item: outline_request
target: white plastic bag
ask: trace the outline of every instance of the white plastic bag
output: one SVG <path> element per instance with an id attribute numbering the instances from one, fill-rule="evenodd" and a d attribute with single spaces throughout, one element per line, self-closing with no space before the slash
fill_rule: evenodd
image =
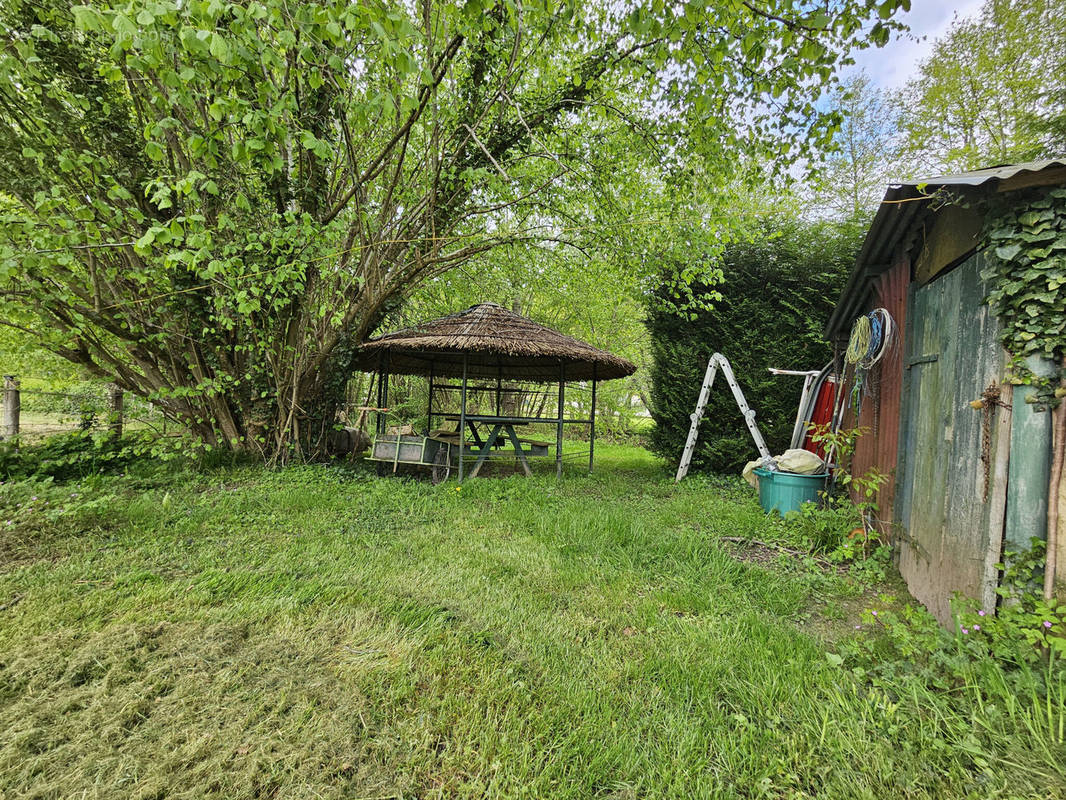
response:
<path id="1" fill-rule="evenodd" d="M 757 486 L 757 477 L 754 474 L 753 470 L 761 465 L 761 460 L 754 460 L 746 463 L 741 474 L 746 482 L 755 489 Z"/>
<path id="2" fill-rule="evenodd" d="M 824 471 L 824 461 L 814 453 L 801 449 L 790 449 L 775 458 L 780 471 L 798 474 L 816 474 Z"/>

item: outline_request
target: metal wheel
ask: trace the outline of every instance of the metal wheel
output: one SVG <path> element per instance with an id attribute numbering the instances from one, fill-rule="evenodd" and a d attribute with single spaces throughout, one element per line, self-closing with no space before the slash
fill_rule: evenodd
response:
<path id="1" fill-rule="evenodd" d="M 451 471 L 449 446 L 442 446 L 438 448 L 434 458 L 431 474 L 431 480 L 434 485 L 438 484 L 448 479 Z"/>

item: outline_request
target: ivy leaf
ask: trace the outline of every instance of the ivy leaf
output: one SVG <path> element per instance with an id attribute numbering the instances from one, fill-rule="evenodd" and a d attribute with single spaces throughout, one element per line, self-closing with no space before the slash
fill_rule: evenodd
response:
<path id="1" fill-rule="evenodd" d="M 1022 252 L 1023 248 L 1021 244 L 1016 243 L 996 248 L 995 253 L 997 257 L 1004 261 L 1012 261 L 1018 254 Z"/>
<path id="2" fill-rule="evenodd" d="M 1033 210 L 1022 214 L 1018 218 L 1019 224 L 1029 227 L 1034 226 L 1038 223 L 1044 221 L 1048 221 L 1054 218 L 1054 212 L 1050 210 Z"/>

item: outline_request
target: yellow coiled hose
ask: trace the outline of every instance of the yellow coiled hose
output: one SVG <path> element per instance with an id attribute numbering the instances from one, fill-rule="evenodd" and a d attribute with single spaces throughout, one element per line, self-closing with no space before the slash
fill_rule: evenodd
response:
<path id="1" fill-rule="evenodd" d="M 870 349 L 872 333 L 871 321 L 867 315 L 863 315 L 856 320 L 851 331 L 845 354 L 845 361 L 850 364 L 856 364 L 866 357 Z"/>

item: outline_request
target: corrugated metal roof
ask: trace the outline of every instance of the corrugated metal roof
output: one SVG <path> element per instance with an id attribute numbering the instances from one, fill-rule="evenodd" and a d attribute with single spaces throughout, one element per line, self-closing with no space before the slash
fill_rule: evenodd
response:
<path id="1" fill-rule="evenodd" d="M 913 181 L 904 181 L 897 185 L 904 186 L 943 186 L 958 185 L 979 186 L 993 179 L 1006 180 L 1024 172 L 1036 173 L 1051 167 L 1066 166 L 1066 160 L 1060 159 L 1047 160 L 996 166 L 978 170 L 950 175 L 939 176 Z"/>
<path id="2" fill-rule="evenodd" d="M 905 235 L 937 189 L 944 187 L 980 187 L 992 181 L 1005 181 L 1025 173 L 1036 173 L 1050 169 L 1066 167 L 1065 158 L 996 166 L 970 172 L 926 178 L 890 184 L 870 226 L 852 272 L 837 304 L 823 331 L 828 340 L 847 333 L 851 322 L 869 293 L 871 279 L 890 268 L 897 245 Z"/>

